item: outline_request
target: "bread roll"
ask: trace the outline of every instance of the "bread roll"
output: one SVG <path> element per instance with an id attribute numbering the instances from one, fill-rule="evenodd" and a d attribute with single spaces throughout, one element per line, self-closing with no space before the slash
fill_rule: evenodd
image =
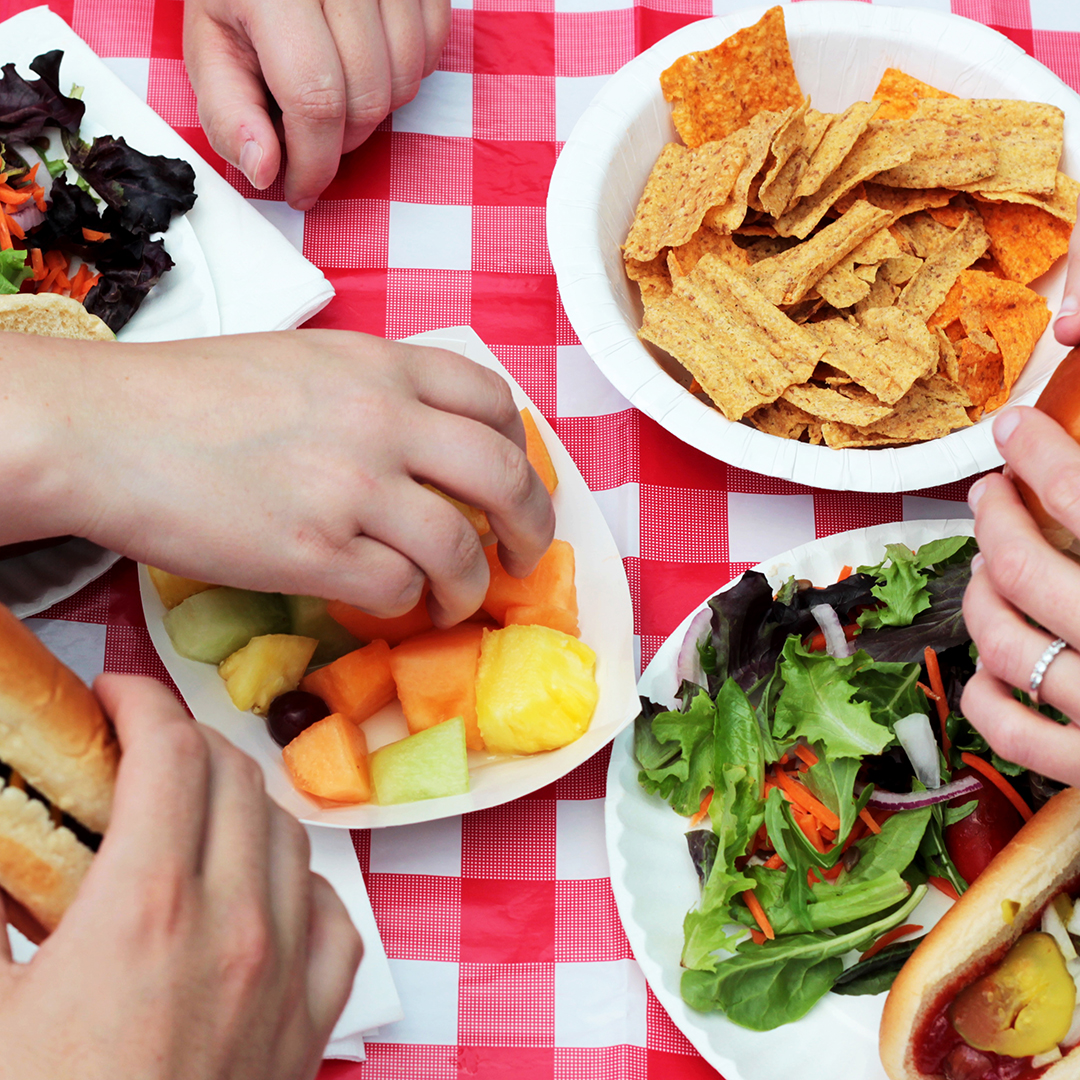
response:
<path id="1" fill-rule="evenodd" d="M 34 294 L 20 294 L 0 295 L 0 331 L 5 331 L 54 337 L 90 340 L 115 340 L 115 335 L 101 319 L 87 311 L 81 303 L 68 297 L 50 293 Z"/>

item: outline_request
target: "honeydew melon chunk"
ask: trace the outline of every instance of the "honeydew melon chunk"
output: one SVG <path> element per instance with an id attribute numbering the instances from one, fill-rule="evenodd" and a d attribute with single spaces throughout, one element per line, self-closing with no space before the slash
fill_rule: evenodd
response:
<path id="1" fill-rule="evenodd" d="M 312 665 L 319 666 L 327 664 L 360 647 L 362 643 L 351 633 L 327 613 L 327 600 L 316 597 L 300 595 L 286 595 L 284 599 L 290 622 L 290 633 L 294 635 L 315 638 L 319 643 L 310 661 Z"/>
<path id="2" fill-rule="evenodd" d="M 469 789 L 468 765 L 464 719 L 456 717 L 373 751 L 370 757 L 371 778 L 376 800 L 381 806 L 466 793 Z"/>
<path id="3" fill-rule="evenodd" d="M 253 637 L 287 632 L 289 628 L 288 615 L 281 594 L 264 593 L 227 587 L 218 587 L 191 595 L 163 616 L 163 623 L 175 649 L 180 655 L 193 660 L 216 664 L 246 645 Z"/>

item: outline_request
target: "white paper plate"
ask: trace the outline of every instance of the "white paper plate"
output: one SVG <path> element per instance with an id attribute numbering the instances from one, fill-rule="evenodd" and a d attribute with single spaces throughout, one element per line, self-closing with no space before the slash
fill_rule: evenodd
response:
<path id="1" fill-rule="evenodd" d="M 537 409 L 531 408 L 560 478 L 555 494 L 556 535 L 574 545 L 582 640 L 596 651 L 600 698 L 590 729 L 579 739 L 565 748 L 528 757 L 512 758 L 470 754 L 472 791 L 463 795 L 391 806 L 366 805 L 326 809 L 297 791 L 286 777 L 279 746 L 272 741 L 261 718 L 235 709 L 214 666 L 186 660 L 175 652 L 162 625 L 163 608 L 143 566 L 139 568 L 142 603 L 151 639 L 196 719 L 216 729 L 262 764 L 269 795 L 305 823 L 354 828 L 372 828 L 432 820 L 498 805 L 527 794 L 557 780 L 597 752 L 631 721 L 638 711 L 634 669 L 632 604 L 621 558 L 603 516 L 569 455 Z M 530 401 L 470 328 L 456 328 L 419 335 L 408 341 L 450 349 L 503 374 L 511 384 L 519 408 Z M 364 723 L 370 749 L 408 734 L 397 702 Z"/>
<path id="2" fill-rule="evenodd" d="M 878 1028 L 885 995 L 857 996 L 826 995 L 805 1017 L 776 1031 L 753 1032 L 728 1021 L 721 1013 L 699 1013 L 684 1003 L 679 992 L 683 918 L 701 896 L 697 877 L 684 841 L 688 823 L 659 798 L 647 795 L 638 783 L 632 727 L 615 740 L 607 777 L 606 836 L 613 893 L 630 944 L 652 990 L 675 1023 L 701 1055 L 728 1080 L 788 1080 L 795 1073 L 803 1080 L 886 1080 L 877 1051 Z M 793 575 L 822 584 L 834 581 L 842 567 L 875 564 L 884 557 L 884 544 L 900 541 L 914 548 L 934 538 L 973 534 L 973 522 L 965 519 L 892 523 L 826 537 L 777 556 L 756 567 L 776 587 Z M 676 690 L 675 667 L 681 643 L 695 612 L 706 605 L 704 601 L 661 646 L 639 681 L 639 692 L 659 703 L 673 704 Z M 931 889 L 910 920 L 929 928 L 950 905 L 939 892 Z"/>
<path id="3" fill-rule="evenodd" d="M 549 247 L 566 313 L 581 342 L 610 381 L 631 402 L 679 438 L 721 460 L 753 471 L 833 490 L 906 491 L 953 481 L 1002 464 L 991 437 L 990 418 L 931 443 L 897 449 L 837 450 L 780 439 L 731 422 L 687 392 L 636 336 L 642 313 L 637 287 L 625 277 L 620 251 L 646 179 L 664 143 L 677 140 L 658 74 L 686 52 L 709 48 L 762 17 L 763 7 L 696 22 L 676 31 L 627 64 L 607 82 L 576 125 L 558 159 L 549 188 L 547 214 Z M 961 17 L 905 7 L 809 0 L 783 6 L 796 73 L 803 89 L 821 111 L 839 111 L 856 100 L 869 99 L 886 67 L 894 66 L 958 96 L 1018 98 L 1055 104 L 1066 112 L 1065 147 L 1061 168 L 1075 177 L 1080 169 L 1080 97 L 1045 68 L 999 33 Z M 1055 343 L 1048 328 L 1009 400 L 1029 405 L 1067 350 Z M 1035 285 L 1056 312 L 1063 292 L 1063 260 Z"/>

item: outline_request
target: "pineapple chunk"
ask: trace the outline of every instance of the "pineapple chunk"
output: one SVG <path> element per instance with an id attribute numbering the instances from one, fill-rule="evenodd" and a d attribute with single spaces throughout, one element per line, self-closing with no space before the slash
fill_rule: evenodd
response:
<path id="1" fill-rule="evenodd" d="M 196 594 L 217 587 L 212 584 L 172 574 L 166 571 L 147 565 L 148 574 L 165 608 L 171 610 L 189 597 Z"/>
<path id="2" fill-rule="evenodd" d="M 477 673 L 476 702 L 479 729 L 489 750 L 497 753 L 526 754 L 555 749 L 576 740 L 589 726 L 600 692 L 594 676 L 596 655 L 587 645 L 564 633 L 541 625 L 511 625 L 499 630 L 485 631 Z"/>
<path id="3" fill-rule="evenodd" d="M 228 656 L 219 666 L 219 673 L 226 683 L 226 688 L 235 706 L 242 711 L 252 710 L 258 714 L 265 714 L 272 700 L 281 693 L 296 689 L 319 643 L 317 639 L 285 634 L 269 634 L 252 638 L 245 646 Z"/>

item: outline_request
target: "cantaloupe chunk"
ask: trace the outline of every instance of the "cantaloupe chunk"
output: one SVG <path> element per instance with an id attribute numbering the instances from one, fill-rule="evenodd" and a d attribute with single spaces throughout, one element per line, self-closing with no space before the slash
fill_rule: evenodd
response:
<path id="1" fill-rule="evenodd" d="M 300 685 L 301 689 L 319 696 L 334 713 L 341 713 L 355 724 L 359 724 L 395 699 L 396 688 L 390 665 L 390 647 L 384 640 L 376 640 L 305 676 Z"/>
<path id="2" fill-rule="evenodd" d="M 327 604 L 327 613 L 362 642 L 384 640 L 392 647 L 409 637 L 433 628 L 433 624 L 426 605 L 427 587 L 415 607 L 402 615 L 390 618 L 380 618 L 341 601 L 330 600 Z"/>
<path id="3" fill-rule="evenodd" d="M 362 730 L 339 713 L 333 713 L 307 728 L 283 749 L 283 760 L 292 781 L 301 790 L 324 799 L 344 803 L 357 803 L 370 801 L 372 792 L 366 739 Z"/>
<path id="4" fill-rule="evenodd" d="M 490 582 L 482 607 L 501 624 L 505 625 L 507 609 L 517 606 L 535 607 L 539 606 L 564 609 L 576 626 L 578 609 L 575 581 L 574 548 L 565 540 L 555 539 L 532 573 L 523 579 L 514 578 L 504 570 L 498 560 L 497 545 L 491 545 L 484 549 L 490 571 Z"/>
<path id="5" fill-rule="evenodd" d="M 525 427 L 527 457 L 544 484 L 549 494 L 553 494 L 558 484 L 558 480 L 552 460 L 534 418 L 528 409 L 522 409 L 520 413 Z"/>
<path id="6" fill-rule="evenodd" d="M 573 637 L 547 627 L 535 625 L 514 625 L 484 634 L 477 674 L 477 713 L 479 727 L 488 749 L 496 753 L 527 754 L 559 748 L 577 739 L 588 728 L 599 697 L 593 650 Z"/>
<path id="7" fill-rule="evenodd" d="M 166 571 L 147 565 L 147 572 L 165 608 L 171 610 L 190 596 L 215 587 L 213 584 L 172 574 Z"/>
<path id="8" fill-rule="evenodd" d="M 426 483 L 422 485 L 442 497 L 462 513 L 481 537 L 490 532 L 490 525 L 485 511 L 455 498 L 449 495 L 434 485 Z"/>
<path id="9" fill-rule="evenodd" d="M 265 714 L 272 700 L 278 695 L 297 688 L 318 644 L 318 639 L 303 636 L 284 634 L 273 634 L 254 637 L 244 646 L 223 660 L 218 669 L 233 703 L 241 711 L 251 710 L 261 715 Z"/>
<path id="10" fill-rule="evenodd" d="M 458 716 L 464 720 L 468 749 L 483 750 L 484 744 L 476 720 L 476 673 L 484 627 L 474 623 L 463 623 L 449 629 L 433 630 L 409 639 L 391 651 L 389 662 L 410 733 L 415 733 Z"/>

